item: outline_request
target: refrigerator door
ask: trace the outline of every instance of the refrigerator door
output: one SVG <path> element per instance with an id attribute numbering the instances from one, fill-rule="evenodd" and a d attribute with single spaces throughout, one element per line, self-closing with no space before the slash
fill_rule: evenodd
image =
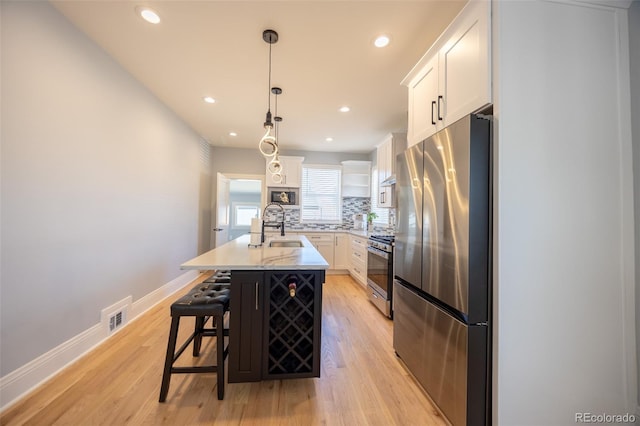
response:
<path id="1" fill-rule="evenodd" d="M 397 209 L 394 256 L 394 273 L 396 277 L 419 288 L 421 280 L 422 232 L 422 219 L 423 161 L 422 142 L 409 148 L 403 153 L 398 155 L 396 159 L 396 195 Z"/>
<path id="2" fill-rule="evenodd" d="M 467 326 L 428 301 L 397 280 L 394 287 L 394 325 L 393 342 L 395 351 L 453 425 L 486 425 L 488 420 L 487 387 L 487 326 Z"/>
<path id="3" fill-rule="evenodd" d="M 488 287 L 490 244 L 489 223 L 490 199 L 490 121 L 471 115 L 456 122 L 423 142 L 424 162 L 423 215 L 422 290 L 462 314 L 468 323 L 487 322 Z"/>

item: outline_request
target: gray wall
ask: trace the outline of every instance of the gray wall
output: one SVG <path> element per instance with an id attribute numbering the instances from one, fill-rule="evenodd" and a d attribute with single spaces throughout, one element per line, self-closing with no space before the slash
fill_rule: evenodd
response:
<path id="1" fill-rule="evenodd" d="M 222 173 L 245 174 L 265 174 L 266 162 L 264 158 L 258 150 L 256 142 L 256 149 L 248 149 L 221 147 L 211 147 L 211 174 L 215 177 L 218 172 Z M 289 150 L 283 150 L 281 155 L 288 156 L 301 156 L 305 158 L 304 162 L 312 164 L 339 164 L 343 161 L 348 160 L 370 160 L 370 154 L 339 153 Z"/>
<path id="2" fill-rule="evenodd" d="M 343 161 L 351 160 L 368 161 L 370 158 L 370 154 L 335 152 L 302 151 L 296 150 L 284 150 L 282 155 L 291 156 L 301 156 L 305 158 L 304 163 L 313 164 L 339 164 Z"/>
<path id="3" fill-rule="evenodd" d="M 266 163 L 264 158 L 257 149 L 257 142 L 256 149 L 226 148 L 228 147 L 211 147 L 210 164 L 211 162 L 211 173 L 214 179 L 217 173 L 250 174 L 265 174 Z M 215 190 L 215 182 L 213 186 Z"/>
<path id="4" fill-rule="evenodd" d="M 266 160 L 260 153 L 256 145 L 256 149 L 247 149 L 220 147 L 211 147 L 211 158 L 210 158 L 212 181 L 212 210 L 215 215 L 216 209 L 216 201 L 217 197 L 216 180 L 217 173 L 230 174 L 243 174 L 264 175 L 266 167 Z M 282 156 L 301 156 L 305 158 L 304 162 L 310 164 L 339 164 L 343 161 L 348 160 L 370 160 L 370 154 L 344 153 L 286 150 L 283 149 Z M 215 224 L 215 218 L 211 219 Z"/>
<path id="5" fill-rule="evenodd" d="M 207 247 L 211 181 L 206 158 L 209 149 L 195 133 L 107 55 L 46 2 L 1 2 L 1 52 L 2 118 L 1 141 L 1 269 L 0 304 L 2 377 L 100 322 L 100 310 L 128 296 L 139 299 L 184 273 L 178 266 Z"/>
<path id="6" fill-rule="evenodd" d="M 635 222 L 636 226 L 635 233 L 635 262 L 636 268 L 635 272 L 636 294 L 636 325 L 640 324 L 640 0 L 635 0 L 630 7 L 629 12 L 630 46 L 631 106 L 633 149 L 634 177 L 634 182 Z M 640 326 L 636 327 L 637 360 L 638 386 L 638 414 L 640 417 Z"/>

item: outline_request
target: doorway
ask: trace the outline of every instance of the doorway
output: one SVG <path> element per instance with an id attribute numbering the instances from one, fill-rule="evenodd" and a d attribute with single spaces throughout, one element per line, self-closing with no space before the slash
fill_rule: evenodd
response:
<path id="1" fill-rule="evenodd" d="M 251 218 L 261 216 L 262 207 L 266 204 L 265 175 L 259 175 L 224 173 L 218 172 L 216 178 L 216 192 L 214 199 L 216 200 L 214 225 L 212 233 L 212 247 L 217 247 L 250 231 Z"/>

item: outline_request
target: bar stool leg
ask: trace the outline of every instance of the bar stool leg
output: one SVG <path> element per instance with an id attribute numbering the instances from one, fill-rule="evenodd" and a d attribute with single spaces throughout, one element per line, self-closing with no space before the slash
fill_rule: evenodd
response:
<path id="1" fill-rule="evenodd" d="M 217 347 L 217 368 L 216 375 L 217 373 L 218 400 L 223 400 L 224 396 L 224 381 L 225 369 L 224 358 L 225 360 L 224 351 L 224 322 L 223 318 L 224 312 L 222 314 L 213 316 L 215 324 Z"/>
<path id="2" fill-rule="evenodd" d="M 201 347 L 202 335 L 205 323 L 205 317 L 195 317 L 195 334 L 193 344 L 193 356 L 198 358 Z"/>
<path id="3" fill-rule="evenodd" d="M 166 355 L 162 382 L 159 399 L 159 402 L 165 402 L 169 388 L 171 376 L 171 371 L 173 366 L 175 350 L 180 318 L 179 316 L 173 316 L 172 319 Z"/>

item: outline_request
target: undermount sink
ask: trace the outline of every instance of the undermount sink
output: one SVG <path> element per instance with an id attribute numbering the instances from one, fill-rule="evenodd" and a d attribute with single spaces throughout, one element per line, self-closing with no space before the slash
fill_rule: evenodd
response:
<path id="1" fill-rule="evenodd" d="M 296 248 L 304 247 L 302 241 L 298 240 L 271 240 L 269 244 L 269 247 L 298 247 Z"/>

